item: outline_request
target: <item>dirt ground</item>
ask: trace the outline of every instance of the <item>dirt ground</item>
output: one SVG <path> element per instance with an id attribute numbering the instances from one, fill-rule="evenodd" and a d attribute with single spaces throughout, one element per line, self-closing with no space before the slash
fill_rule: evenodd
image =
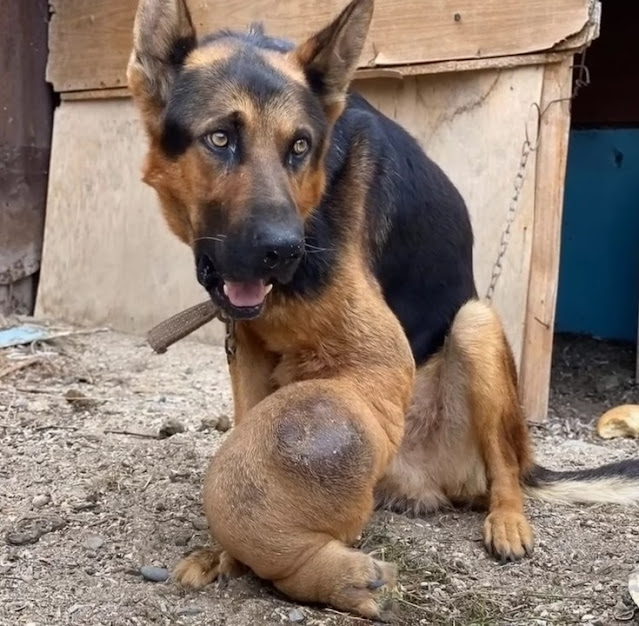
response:
<path id="1" fill-rule="evenodd" d="M 140 575 L 141 566 L 173 567 L 181 555 L 208 540 L 200 503 L 200 484 L 209 457 L 224 436 L 225 419 L 230 416 L 230 395 L 223 350 L 184 340 L 159 357 L 140 339 L 109 332 L 77 335 L 33 346 L 0 351 L 0 372 L 31 358 L 30 365 L 0 379 L 0 625 L 54 626 L 63 625 L 109 626 L 158 624 L 244 626 L 297 623 L 309 626 L 334 626 L 369 623 L 330 610 L 295 606 L 252 577 L 235 580 L 222 590 L 214 585 L 200 592 L 185 592 L 171 582 L 149 582 Z M 418 520 L 380 512 L 370 524 L 361 543 L 400 563 L 399 624 L 485 625 L 500 624 L 639 624 L 627 588 L 628 574 L 639 565 L 639 512 L 615 506 L 570 507 L 529 502 L 527 509 L 536 532 L 535 555 L 522 563 L 500 565 L 487 557 L 481 544 L 481 513 L 447 510 Z M 594 432 L 594 420 L 603 410 L 624 402 L 639 403 L 639 388 L 633 383 L 634 353 L 631 347 L 578 338 L 557 337 L 549 422 L 533 431 L 540 461 L 555 469 L 583 467 L 639 455 L 636 440 L 600 441 Z M 177 420 L 176 434 L 161 439 L 158 435 L 170 419 Z"/>

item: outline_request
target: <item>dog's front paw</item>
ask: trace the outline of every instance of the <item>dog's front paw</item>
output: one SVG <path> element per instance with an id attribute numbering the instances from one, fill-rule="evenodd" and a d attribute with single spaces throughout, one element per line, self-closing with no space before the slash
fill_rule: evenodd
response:
<path id="1" fill-rule="evenodd" d="M 515 561 L 531 554 L 533 546 L 533 534 L 531 526 L 522 513 L 509 511 L 497 510 L 490 513 L 484 522 L 483 535 L 485 547 L 489 553 L 503 562 L 508 561 Z"/>

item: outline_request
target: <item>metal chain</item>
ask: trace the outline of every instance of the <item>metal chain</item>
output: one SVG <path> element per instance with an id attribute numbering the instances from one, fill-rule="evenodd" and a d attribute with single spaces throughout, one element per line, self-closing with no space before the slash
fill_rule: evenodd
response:
<path id="1" fill-rule="evenodd" d="M 508 209 L 506 217 L 505 226 L 501 234 L 499 248 L 496 260 L 493 266 L 490 283 L 485 296 L 490 303 L 493 297 L 496 285 L 503 269 L 502 261 L 506 253 L 511 237 L 511 228 L 516 216 L 516 211 L 518 204 L 525 177 L 525 172 L 529 156 L 534 149 L 528 138 L 526 138 L 522 148 L 519 167 L 515 179 L 513 187 L 514 191 Z"/>
<path id="2" fill-rule="evenodd" d="M 585 49 L 580 56 L 579 62 L 572 67 L 579 67 L 579 75 L 575 80 L 575 85 L 571 97 L 556 99 L 548 103 L 542 112 L 536 102 L 530 107 L 537 110 L 537 120 L 535 138 L 535 145 L 531 143 L 528 132 L 528 120 L 526 124 L 526 136 L 523 144 L 518 168 L 513 185 L 513 193 L 507 212 L 504 227 L 501 234 L 497 257 L 493 265 L 490 283 L 485 297 L 488 302 L 492 301 L 497 283 L 502 273 L 503 267 L 503 261 L 511 238 L 512 228 L 525 178 L 526 168 L 530 154 L 536 150 L 542 118 L 550 106 L 557 102 L 574 99 L 582 87 L 589 85 L 590 81 L 589 71 L 585 63 Z"/>
<path id="3" fill-rule="evenodd" d="M 225 323 L 225 341 L 224 345 L 228 363 L 230 364 L 233 359 L 234 359 L 236 350 L 235 327 L 235 323 L 233 319 L 225 317 L 220 319 Z"/>

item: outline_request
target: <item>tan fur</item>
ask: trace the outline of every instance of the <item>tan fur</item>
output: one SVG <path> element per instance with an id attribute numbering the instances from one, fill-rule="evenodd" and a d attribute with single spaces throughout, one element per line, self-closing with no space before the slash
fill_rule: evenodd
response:
<path id="1" fill-rule="evenodd" d="M 607 503 L 635 507 L 639 506 L 639 486 L 635 480 L 621 476 L 602 476 L 600 479 L 585 481 L 566 479 L 555 483 L 545 484 L 541 486 L 525 486 L 525 492 L 527 496 L 547 502 L 567 504 L 578 503 L 588 504 L 597 503 Z"/>
<path id="2" fill-rule="evenodd" d="M 370 279 L 362 280 L 363 268 L 346 261 L 337 286 L 326 291 L 313 306 L 300 302 L 306 316 L 274 302 L 268 316 L 258 322 L 238 323 L 240 328 L 249 326 L 269 353 L 280 356 L 270 378 L 277 389 L 246 412 L 213 458 L 205 480 L 204 505 L 212 534 L 234 559 L 249 566 L 258 575 L 272 581 L 279 589 L 296 600 L 322 602 L 369 617 L 382 617 L 384 609 L 374 596 L 395 583 L 394 568 L 348 547 L 354 543 L 372 513 L 374 488 L 399 446 L 413 379 L 412 356 L 401 329 Z M 185 583 L 207 581 L 220 562 L 195 555 L 180 565 L 174 576 Z M 236 393 L 247 389 L 253 369 L 232 369 Z M 246 397 L 238 400 L 245 408 L 258 398 L 252 385 Z M 240 330 L 238 347 L 246 348 L 246 331 Z M 352 287 L 348 299 L 340 286 Z"/>
<path id="3" fill-rule="evenodd" d="M 496 314 L 488 305 L 474 301 L 465 305 L 457 314 L 443 350 L 417 372 L 412 405 L 407 415 L 404 442 L 389 471 L 378 487 L 378 499 L 382 504 L 422 512 L 434 509 L 448 502 L 479 502 L 488 499 L 489 514 L 484 527 L 484 538 L 487 548 L 501 558 L 519 558 L 532 548 L 532 532 L 523 514 L 523 496 L 519 478 L 530 468 L 531 455 L 527 429 L 517 398 L 516 373 L 511 352 Z"/>
<path id="4" fill-rule="evenodd" d="M 290 79 L 295 82 L 302 85 L 306 84 L 306 78 L 302 66 L 295 62 L 291 62 L 291 59 L 289 55 L 283 55 L 280 53 L 272 51 L 264 51 L 260 54 L 268 61 L 268 63 L 285 75 Z"/>
<path id="5" fill-rule="evenodd" d="M 443 349 L 415 374 L 411 350 L 399 322 L 387 306 L 366 257 L 365 200 L 372 180 L 366 146 L 353 143 L 335 202 L 344 207 L 344 234 L 331 283 L 311 298 L 284 298 L 273 290 L 259 319 L 236 323 L 236 353 L 231 367 L 236 423 L 212 459 L 204 483 L 204 505 L 213 541 L 212 547 L 185 557 L 173 574 L 183 584 L 199 587 L 220 576 L 239 575 L 245 566 L 296 600 L 326 603 L 371 618 L 387 618 L 386 593 L 395 584 L 396 568 L 351 548 L 369 519 L 376 494 L 380 503 L 424 511 L 448 502 L 487 500 L 490 507 L 483 534 L 488 548 L 502 558 L 518 558 L 532 546 L 531 530 L 524 517 L 520 479 L 531 463 L 526 425 L 518 405 L 514 362 L 497 316 L 487 305 L 472 301 L 459 310 Z M 241 227 L 251 200 L 248 190 L 256 187 L 269 201 L 288 193 L 302 218 L 310 220 L 326 186 L 321 161 L 292 172 L 281 167 L 281 154 L 296 127 L 305 121 L 287 95 L 257 110 L 249 94 L 230 86 L 210 95 L 219 99 L 213 116 L 229 110 L 241 116 L 247 148 L 243 162 L 228 173 L 195 144 L 174 159 L 164 155 L 161 142 L 161 109 L 173 71 L 158 55 L 168 48 L 170 36 L 195 36 L 182 0 L 140 0 L 128 76 L 150 138 L 144 180 L 156 189 L 167 223 L 178 238 L 191 245 L 206 230 L 207 206 L 222 207 L 229 224 Z M 322 72 L 325 82 L 322 104 L 329 123 L 340 115 L 372 14 L 372 0 L 354 0 L 331 25 L 287 55 L 264 54 L 265 60 L 295 83 L 305 80 L 302 68 Z M 189 54 L 184 62 L 191 68 L 213 67 L 230 53 L 229 45 L 215 45 Z M 198 122 L 197 133 L 213 132 L 215 120 L 204 116 Z M 149 24 L 162 25 L 159 32 L 149 29 Z"/>
<path id="6" fill-rule="evenodd" d="M 619 437 L 630 437 L 639 438 L 639 405 L 624 404 L 613 408 L 605 412 L 598 420 L 596 426 L 597 434 L 604 439 L 609 439 Z"/>
<path id="7" fill-rule="evenodd" d="M 248 411 L 274 391 L 276 387 L 272 377 L 278 358 L 276 353 L 266 350 L 264 342 L 260 338 L 248 325 L 237 324 L 235 332 L 235 354 L 230 363 L 230 372 L 232 385 L 234 405 L 234 423 L 238 424 L 244 417 Z"/>
<path id="8" fill-rule="evenodd" d="M 190 53 L 187 57 L 184 64 L 186 68 L 209 67 L 228 59 L 231 54 L 236 50 L 236 46 L 225 42 L 217 42 L 202 48 L 197 48 Z"/>
<path id="9" fill-rule="evenodd" d="M 199 549 L 184 558 L 173 571 L 173 577 L 179 580 L 183 585 L 195 588 L 200 588 L 207 585 L 218 578 L 234 578 L 246 573 L 246 567 L 234 559 L 214 541 L 210 547 L 203 549 Z"/>
<path id="10" fill-rule="evenodd" d="M 300 601 L 320 601 L 370 617 L 385 617 L 386 606 L 375 598 L 395 584 L 395 568 L 349 548 L 354 543 L 372 513 L 374 488 L 400 445 L 404 419 L 412 388 L 414 366 L 406 338 L 364 263 L 359 243 L 362 239 L 365 182 L 361 170 L 352 173 L 348 202 L 354 217 L 352 242 L 344 252 L 335 283 L 314 300 L 285 301 L 274 296 L 261 318 L 236 324 L 238 359 L 231 369 L 236 406 L 241 407 L 241 419 L 212 460 L 205 482 L 204 503 L 212 534 L 233 558 L 248 565 L 257 575 L 273 581 L 279 590 Z M 214 560 L 209 571 L 203 571 L 197 554 L 178 567 L 176 578 L 184 582 L 208 579 L 219 563 Z M 331 477 L 327 484 L 317 483 L 317 475 Z M 326 438 L 330 444 L 326 451 L 317 444 Z M 228 500 L 237 503 L 231 510 L 226 505 Z"/>

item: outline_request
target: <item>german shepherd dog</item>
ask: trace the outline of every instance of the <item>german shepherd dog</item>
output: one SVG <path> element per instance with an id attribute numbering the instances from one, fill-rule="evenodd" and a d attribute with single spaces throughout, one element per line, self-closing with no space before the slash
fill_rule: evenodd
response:
<path id="1" fill-rule="evenodd" d="M 236 349 L 230 364 L 236 424 L 212 458 L 202 493 L 213 544 L 181 561 L 173 574 L 178 581 L 196 587 L 249 569 L 295 600 L 323 603 L 370 618 L 384 618 L 386 592 L 395 585 L 396 568 L 352 547 L 377 505 L 420 514 L 451 502 L 483 503 L 488 511 L 482 532 L 487 550 L 501 560 L 517 560 L 532 550 L 533 535 L 523 510 L 524 494 L 573 501 L 639 501 L 639 462 L 630 461 L 583 472 L 554 473 L 533 464 L 527 424 L 518 400 L 517 375 L 512 354 L 497 314 L 477 297 L 472 268 L 473 237 L 467 207 L 454 185 L 408 133 L 349 89 L 373 14 L 373 0 L 353 0 L 332 23 L 298 46 L 266 35 L 258 24 L 243 32 L 220 31 L 198 40 L 185 0 L 140 0 L 127 78 L 147 131 L 149 146 L 143 179 L 156 190 L 168 227 L 194 251 L 197 279 L 234 324 Z"/>

